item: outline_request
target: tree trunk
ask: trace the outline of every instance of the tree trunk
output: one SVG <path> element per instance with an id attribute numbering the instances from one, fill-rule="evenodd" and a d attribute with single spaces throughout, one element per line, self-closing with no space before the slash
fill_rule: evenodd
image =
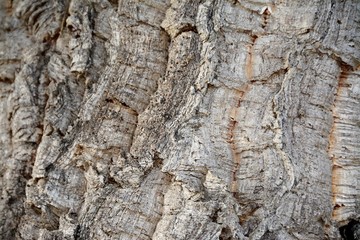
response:
<path id="1" fill-rule="evenodd" d="M 0 0 L 0 6 L 0 193 L 0 239 L 204 239 L 360 239 L 360 5 L 358 0 L 305 1 L 285 0 L 242 1 L 216 0 Z"/>

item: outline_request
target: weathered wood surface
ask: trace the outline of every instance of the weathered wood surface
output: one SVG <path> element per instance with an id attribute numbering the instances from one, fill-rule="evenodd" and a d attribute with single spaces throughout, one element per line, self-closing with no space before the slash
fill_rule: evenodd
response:
<path id="1" fill-rule="evenodd" d="M 356 0 L 306 1 L 284 0 L 242 1 L 208 0 L 1 0 L 0 6 L 0 239 L 264 239 L 323 239 L 360 238 L 360 3 Z"/>

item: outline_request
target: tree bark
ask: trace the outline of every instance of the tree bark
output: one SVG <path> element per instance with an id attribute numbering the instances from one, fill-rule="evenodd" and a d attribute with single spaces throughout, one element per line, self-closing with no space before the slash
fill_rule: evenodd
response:
<path id="1" fill-rule="evenodd" d="M 7 239 L 248 239 L 360 239 L 360 5 L 358 0 L 328 0 L 306 1 L 284 0 L 180 0 L 1 0 L 0 5 L 0 162 L 0 239 Z"/>

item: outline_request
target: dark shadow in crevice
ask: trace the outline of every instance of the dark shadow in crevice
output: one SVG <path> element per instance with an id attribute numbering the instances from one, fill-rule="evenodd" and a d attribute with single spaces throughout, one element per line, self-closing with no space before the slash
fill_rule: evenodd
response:
<path id="1" fill-rule="evenodd" d="M 339 228 L 340 233 L 342 237 L 342 239 L 347 240 L 356 240 L 360 239 L 360 222 L 359 222 L 355 220 L 351 220 L 348 224 L 343 226 Z"/>

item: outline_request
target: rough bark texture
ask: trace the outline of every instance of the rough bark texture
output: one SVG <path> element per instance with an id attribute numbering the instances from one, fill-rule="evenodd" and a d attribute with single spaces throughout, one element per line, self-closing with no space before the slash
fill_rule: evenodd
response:
<path id="1" fill-rule="evenodd" d="M 80 0 L 0 0 L 0 194 L 0 239 L 7 239 L 240 239 L 360 239 L 360 46 L 360 3 L 356 0 L 327 0 L 307 1 L 285 0 Z"/>

